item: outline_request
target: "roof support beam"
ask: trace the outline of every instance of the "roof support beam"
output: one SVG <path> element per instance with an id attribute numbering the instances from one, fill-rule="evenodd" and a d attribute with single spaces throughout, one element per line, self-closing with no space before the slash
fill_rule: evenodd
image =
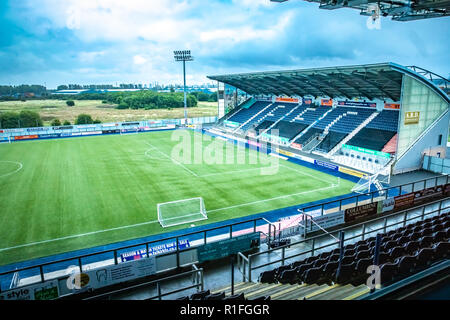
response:
<path id="1" fill-rule="evenodd" d="M 351 98 L 347 92 L 342 91 L 342 88 L 339 88 L 335 85 L 331 83 L 330 79 L 332 79 L 333 75 L 333 74 L 326 75 L 318 73 L 319 74 L 313 74 L 312 76 L 317 78 L 318 77 L 319 77 L 321 81 L 325 83 L 331 88 L 339 93 L 339 94 L 348 99 L 352 99 Z"/>
<path id="2" fill-rule="evenodd" d="M 286 78 L 282 76 L 267 76 L 264 78 L 268 78 L 278 83 L 281 83 L 283 88 L 288 88 L 289 92 L 288 96 L 300 95 L 298 96 L 303 96 L 303 92 L 301 91 L 299 92 L 297 87 L 294 85 L 288 80 L 286 80 Z"/>
<path id="3" fill-rule="evenodd" d="M 298 75 L 294 76 L 293 77 L 312 87 L 317 89 L 318 91 L 322 93 L 322 95 L 329 96 L 327 97 L 333 98 L 334 96 L 332 93 L 325 89 L 315 80 L 311 78 L 309 77 L 311 76 L 304 76 L 296 74 Z"/>
<path id="4" fill-rule="evenodd" d="M 355 73 L 350 74 L 354 77 L 356 77 L 360 80 L 370 85 L 376 89 L 380 91 L 384 94 L 391 99 L 395 101 L 395 99 L 392 94 L 388 92 L 378 85 L 369 80 L 367 77 L 363 77 L 363 76 L 356 73 Z"/>
<path id="5" fill-rule="evenodd" d="M 374 98 L 374 97 L 363 89 L 362 89 L 359 87 L 354 85 L 352 81 L 351 80 L 353 79 L 346 80 L 352 76 L 347 75 L 349 74 L 344 73 L 340 73 L 339 75 L 339 79 L 348 86 L 354 88 L 355 91 L 361 93 L 362 96 L 366 97 L 370 100 L 373 100 Z M 344 76 L 347 79 L 343 79 Z"/>

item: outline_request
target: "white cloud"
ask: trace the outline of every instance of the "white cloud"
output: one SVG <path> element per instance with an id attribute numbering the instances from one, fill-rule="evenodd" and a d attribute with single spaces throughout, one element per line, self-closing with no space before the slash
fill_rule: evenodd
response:
<path id="1" fill-rule="evenodd" d="M 133 63 L 137 65 L 141 65 L 146 63 L 147 61 L 148 60 L 143 57 L 144 56 L 139 55 L 135 55 L 133 58 Z"/>

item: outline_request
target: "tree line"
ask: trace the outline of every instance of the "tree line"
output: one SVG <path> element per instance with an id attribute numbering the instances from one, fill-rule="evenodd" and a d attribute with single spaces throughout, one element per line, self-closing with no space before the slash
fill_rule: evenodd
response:
<path id="1" fill-rule="evenodd" d="M 22 85 L 14 86 L 0 85 L 0 95 L 10 96 L 18 94 L 32 93 L 37 95 L 41 95 L 47 93 L 47 89 L 45 86 L 39 85 Z"/>
<path id="2" fill-rule="evenodd" d="M 83 93 L 76 95 L 54 95 L 50 98 L 61 100 L 69 99 L 76 100 L 101 100 L 106 103 L 116 104 L 118 109 L 161 109 L 184 108 L 184 94 L 180 92 L 159 92 L 148 90 L 142 90 L 144 91 L 129 92 Z M 196 107 L 199 101 L 208 101 L 213 102 L 217 101 L 217 95 L 214 93 L 210 94 L 202 92 L 194 92 L 187 94 L 187 108 Z"/>
<path id="3" fill-rule="evenodd" d="M 44 127 L 43 121 L 39 113 L 33 111 L 25 110 L 24 111 L 18 112 L 11 111 L 0 113 L 0 129 L 27 128 L 40 127 Z M 79 114 L 74 123 L 75 125 L 90 124 L 97 124 L 102 122 L 96 119 L 94 120 L 91 115 L 85 114 Z M 62 122 L 58 119 L 52 119 L 51 126 L 71 125 L 70 121 L 66 120 Z"/>

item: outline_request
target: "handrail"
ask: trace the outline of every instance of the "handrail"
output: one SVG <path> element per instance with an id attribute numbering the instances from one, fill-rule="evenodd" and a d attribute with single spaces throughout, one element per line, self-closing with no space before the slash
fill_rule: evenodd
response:
<path id="1" fill-rule="evenodd" d="M 113 295 L 124 293 L 148 286 L 156 284 L 157 286 L 158 295 L 151 297 L 145 300 L 151 300 L 157 298 L 161 300 L 162 297 L 194 288 L 200 287 L 200 291 L 202 291 L 204 287 L 204 280 L 203 276 L 204 272 L 203 268 L 198 268 L 195 264 L 191 266 L 193 270 L 192 270 L 160 279 L 154 280 L 125 288 L 112 291 L 93 296 L 83 299 L 84 300 L 93 300 L 105 297 L 109 298 Z M 199 282 L 192 285 L 184 287 L 164 293 L 165 294 L 161 293 L 160 283 L 163 282 L 180 278 L 191 275 L 197 276 L 193 279 Z M 60 297 L 62 298 L 66 296 Z"/>
<path id="2" fill-rule="evenodd" d="M 206 238 L 206 234 L 212 231 L 228 228 L 232 229 L 233 226 L 254 222 L 254 229 L 256 229 L 256 225 L 258 220 L 264 219 L 259 217 L 257 218 L 249 219 L 203 230 L 199 231 L 191 232 L 176 236 L 167 237 L 160 239 L 150 241 L 142 242 L 121 247 L 115 249 L 111 249 L 99 251 L 92 253 L 79 255 L 72 257 L 34 265 L 13 270 L 0 273 L 0 277 L 14 272 L 19 272 L 32 269 L 39 268 L 68 261 L 78 260 L 94 256 L 99 255 L 110 253 L 114 253 L 115 264 L 118 264 L 117 252 L 125 250 L 130 248 L 134 248 L 142 246 L 146 246 L 147 252 L 148 253 L 149 245 L 155 243 L 161 242 L 165 242 L 171 240 L 176 240 L 177 244 L 179 243 L 179 239 L 188 237 L 194 235 L 199 235 L 203 234 Z M 177 245 L 177 250 L 172 252 L 164 253 L 158 255 L 159 257 L 173 254 L 189 250 L 193 248 L 179 249 Z M 127 241 L 134 241 L 132 239 Z M 1 293 L 1 287 L 0 290 Z"/>
<path id="3" fill-rule="evenodd" d="M 306 239 L 305 239 L 292 243 L 251 254 L 248 257 L 249 269 L 247 278 L 252 282 L 252 271 L 264 267 L 281 262 L 283 266 L 285 260 L 290 259 L 310 253 L 313 255 L 315 251 L 337 245 L 339 245 L 340 241 L 329 243 L 317 248 L 315 245 L 316 240 L 324 237 L 326 235 L 322 234 Z M 407 221 L 413 220 L 418 218 L 418 216 L 407 218 L 408 212 L 414 211 L 422 208 L 422 220 L 423 217 L 443 210 L 450 209 L 450 205 L 442 208 L 442 203 L 450 199 L 450 197 L 445 198 L 441 199 L 415 207 L 403 210 L 370 220 L 349 226 L 333 231 L 335 233 L 351 229 L 357 229 L 358 227 L 362 227 L 362 233 L 344 239 L 344 242 L 358 238 L 364 239 L 365 235 L 382 230 L 386 231 L 387 228 L 400 224 L 406 225 Z M 269 262 L 257 266 L 253 266 L 253 261 L 255 257 L 265 254 L 269 254 L 279 250 L 281 250 L 282 258 L 273 260 Z M 285 256 L 285 250 L 290 247 L 302 244 L 308 242 L 312 242 L 311 249 L 296 253 L 288 257 Z M 384 220 L 384 223 L 382 227 L 366 231 L 366 225 L 375 223 L 380 220 Z M 403 213 L 404 217 L 402 221 L 396 222 L 388 225 L 387 222 L 389 218 L 402 215 Z M 440 204 L 438 209 L 425 213 L 425 207 L 438 203 Z"/>
<path id="4" fill-rule="evenodd" d="M 305 223 L 306 224 L 302 225 L 305 231 L 305 237 L 306 239 L 307 222 L 307 218 L 309 217 L 311 222 L 313 223 L 321 230 L 326 234 L 327 234 L 334 239 L 338 241 L 340 240 L 331 234 L 333 233 L 331 233 L 325 229 L 316 222 L 314 220 L 312 215 L 302 212 L 299 208 L 298 211 L 299 212 L 306 217 Z"/>

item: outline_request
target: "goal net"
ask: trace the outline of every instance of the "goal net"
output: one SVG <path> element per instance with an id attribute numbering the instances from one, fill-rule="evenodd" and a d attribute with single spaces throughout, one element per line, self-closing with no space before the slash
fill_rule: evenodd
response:
<path id="1" fill-rule="evenodd" d="M 164 203 L 159 203 L 157 206 L 158 220 L 161 226 L 165 228 L 203 220 L 208 219 L 204 203 L 203 198 L 199 197 L 195 198 L 173 201 Z"/>
<path id="2" fill-rule="evenodd" d="M 355 185 L 352 190 L 352 192 L 363 194 L 371 192 L 377 191 L 379 195 L 384 195 L 385 189 L 388 184 L 389 186 L 390 179 L 390 175 L 384 175 L 379 173 L 372 175 L 366 175 L 361 178 Z"/>

